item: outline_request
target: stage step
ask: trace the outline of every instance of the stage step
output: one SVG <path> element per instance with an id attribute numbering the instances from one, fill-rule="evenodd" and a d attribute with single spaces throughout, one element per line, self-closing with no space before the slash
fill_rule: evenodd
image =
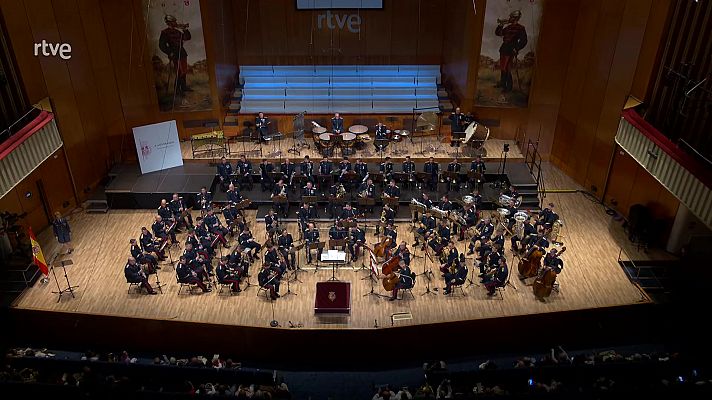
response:
<path id="1" fill-rule="evenodd" d="M 87 213 L 107 213 L 109 209 L 108 203 L 105 199 L 103 200 L 86 200 L 84 208 Z"/>

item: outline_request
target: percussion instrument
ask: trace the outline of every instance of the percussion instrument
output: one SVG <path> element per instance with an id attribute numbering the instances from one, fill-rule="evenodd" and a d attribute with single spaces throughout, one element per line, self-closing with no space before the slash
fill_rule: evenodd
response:
<path id="1" fill-rule="evenodd" d="M 312 130 L 313 133 L 316 134 L 320 135 L 327 132 L 327 131 L 326 127 L 325 127 L 317 126 L 319 127 L 314 127 Z"/>
<path id="2" fill-rule="evenodd" d="M 392 137 L 392 141 L 397 142 L 401 142 L 402 140 L 402 136 L 398 134 L 393 134 Z"/>
<path id="3" fill-rule="evenodd" d="M 397 134 L 398 134 L 403 137 L 406 137 L 410 135 L 410 132 L 407 130 L 397 130 L 393 131 Z"/>
<path id="4" fill-rule="evenodd" d="M 368 142 L 372 140 L 370 136 L 367 134 L 359 134 L 357 137 L 357 139 L 364 142 Z"/>
<path id="5" fill-rule="evenodd" d="M 467 195 L 463 197 L 463 203 L 468 204 L 474 204 L 475 200 L 475 199 L 473 196 Z"/>
<path id="6" fill-rule="evenodd" d="M 347 129 L 351 133 L 358 135 L 364 134 L 368 131 L 368 127 L 364 125 L 353 125 Z"/>
<path id="7" fill-rule="evenodd" d="M 355 134 L 347 132 L 341 134 L 343 143 L 342 153 L 345 155 L 349 154 L 353 154 L 353 148 L 356 143 L 356 138 L 357 138 L 356 134 Z"/>
<path id="8" fill-rule="evenodd" d="M 484 142 L 488 139 L 490 132 L 489 128 L 476 122 L 472 122 L 465 128 L 465 137 L 463 143 L 468 145 L 475 149 L 479 149 L 483 147 Z"/>
<path id="9" fill-rule="evenodd" d="M 330 139 L 331 134 L 329 133 L 322 133 L 318 135 L 319 140 L 328 142 Z"/>
<path id="10" fill-rule="evenodd" d="M 347 132 L 345 133 L 343 133 L 342 136 L 344 142 L 353 141 L 357 138 L 356 134 L 355 134 Z"/>

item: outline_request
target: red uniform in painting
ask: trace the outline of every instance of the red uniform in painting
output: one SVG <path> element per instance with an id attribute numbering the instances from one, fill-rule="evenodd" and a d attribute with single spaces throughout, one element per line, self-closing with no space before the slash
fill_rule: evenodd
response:
<path id="1" fill-rule="evenodd" d="M 528 40 L 526 30 L 523 26 L 518 23 L 522 13 L 518 10 L 511 13 L 508 20 L 498 20 L 498 25 L 495 31 L 495 34 L 502 37 L 502 44 L 499 50 L 500 55 L 499 66 L 501 73 L 500 81 L 496 86 L 502 88 L 502 92 L 508 92 L 512 90 L 513 85 L 511 69 L 518 52 L 526 46 Z"/>

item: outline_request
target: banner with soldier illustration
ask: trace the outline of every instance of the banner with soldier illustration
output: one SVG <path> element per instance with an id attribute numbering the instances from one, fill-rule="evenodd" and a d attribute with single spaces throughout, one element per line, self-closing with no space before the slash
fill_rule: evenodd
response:
<path id="1" fill-rule="evenodd" d="M 152 56 L 151 60 L 160 112 L 170 112 L 202 111 L 213 109 L 199 0 L 143 0 L 144 17 L 146 20 L 148 43 Z"/>
<path id="2" fill-rule="evenodd" d="M 479 62 L 475 103 L 479 106 L 525 108 L 528 104 L 529 94 L 535 67 L 535 54 L 542 11 L 542 0 L 487 0 Z"/>

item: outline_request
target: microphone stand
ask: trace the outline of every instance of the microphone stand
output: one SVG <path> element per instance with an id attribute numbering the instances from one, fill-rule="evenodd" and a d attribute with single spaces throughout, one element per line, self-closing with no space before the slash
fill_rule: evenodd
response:
<path id="1" fill-rule="evenodd" d="M 436 295 L 435 290 L 431 291 L 430 286 L 431 279 L 432 279 L 430 275 L 434 275 L 431 268 L 427 270 L 424 268 L 426 268 L 428 259 L 432 260 L 433 261 L 430 255 L 427 251 L 427 247 L 426 249 L 425 256 L 427 256 L 423 258 L 423 270 L 424 272 L 420 275 L 424 275 L 427 279 L 426 286 L 426 291 L 421 294 L 421 296 L 428 294 L 431 294 Z M 428 246 L 427 242 L 426 241 L 426 246 Z"/>

